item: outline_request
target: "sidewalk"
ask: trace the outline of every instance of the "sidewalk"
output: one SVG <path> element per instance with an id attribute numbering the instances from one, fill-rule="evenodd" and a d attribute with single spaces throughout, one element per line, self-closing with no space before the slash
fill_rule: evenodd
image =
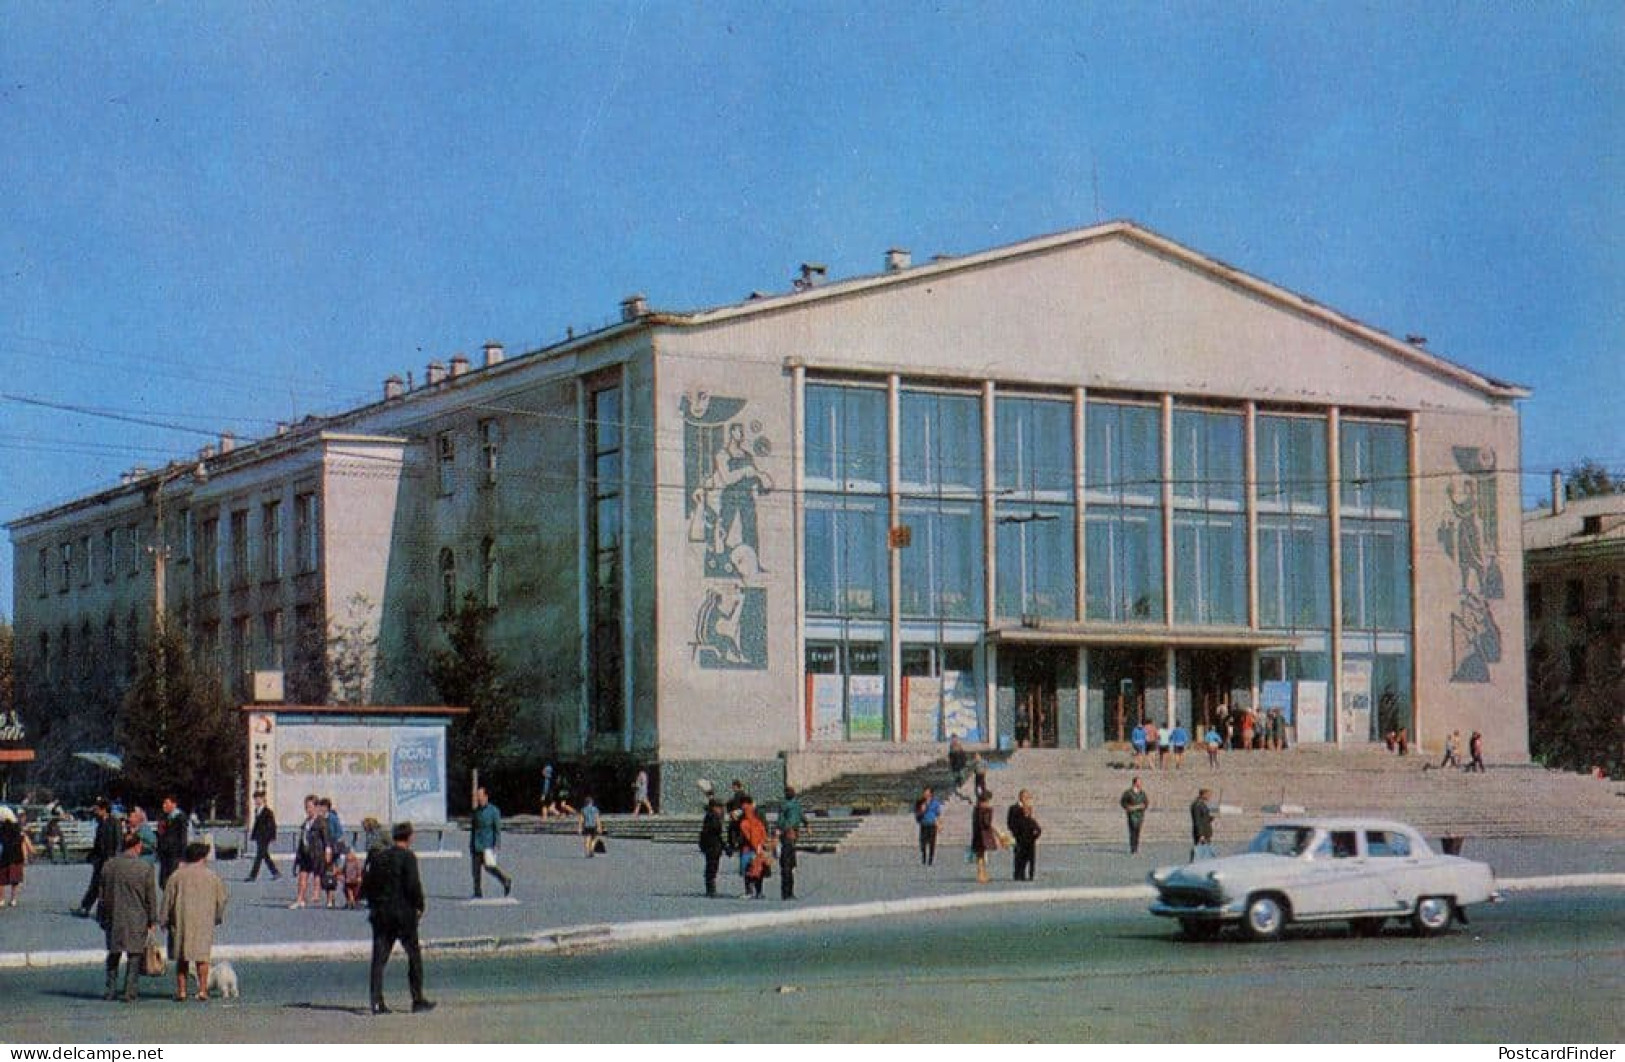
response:
<path id="1" fill-rule="evenodd" d="M 755 925 L 841 920 L 985 903 L 1149 899 L 1144 877 L 1155 866 L 1185 860 L 1187 845 L 1148 842 L 1134 858 L 1117 848 L 1039 844 L 1037 883 L 1012 883 L 1008 853 L 994 857 L 995 883 L 977 887 L 961 839 L 940 844 L 935 867 L 922 867 L 915 849 L 859 849 L 832 855 L 804 855 L 797 873 L 797 900 L 779 901 L 777 877 L 767 882 L 765 901 L 744 901 L 739 879 L 726 858 L 718 886 L 724 897 L 708 901 L 702 894 L 702 858 L 696 847 L 608 838 L 608 853 L 588 860 L 573 836 L 507 835 L 502 860 L 516 883 L 512 899 L 502 899 L 500 883 L 487 875 L 484 902 L 470 902 L 471 880 L 465 833 L 452 832 L 444 853 L 420 852 L 428 909 L 420 931 L 426 946 L 566 948 L 718 932 Z M 238 859 L 215 864 L 231 891 L 230 906 L 215 947 L 220 958 L 350 956 L 364 954 L 371 941 L 365 910 L 288 909 L 294 893 L 290 858 L 279 858 L 282 880 L 243 883 L 250 861 Z M 20 907 L 0 909 L 0 967 L 100 963 L 103 943 L 99 926 L 70 914 L 89 880 L 89 865 L 30 864 Z M 1468 840 L 1465 855 L 1488 862 L 1508 889 L 1590 883 L 1625 886 L 1625 837 L 1591 843 L 1568 840 Z M 1242 839 L 1220 837 L 1220 852 L 1234 852 Z"/>

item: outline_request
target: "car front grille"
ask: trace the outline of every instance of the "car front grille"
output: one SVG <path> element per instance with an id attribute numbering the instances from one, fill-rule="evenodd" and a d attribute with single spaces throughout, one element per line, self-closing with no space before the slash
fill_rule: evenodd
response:
<path id="1" fill-rule="evenodd" d="M 1195 887 L 1171 887 L 1165 886 L 1160 888 L 1160 897 L 1163 903 L 1171 907 L 1198 908 L 1206 908 L 1216 906 L 1220 899 L 1209 890 Z"/>

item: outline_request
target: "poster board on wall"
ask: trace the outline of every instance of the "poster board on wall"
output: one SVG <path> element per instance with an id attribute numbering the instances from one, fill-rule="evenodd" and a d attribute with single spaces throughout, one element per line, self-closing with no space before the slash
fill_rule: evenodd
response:
<path id="1" fill-rule="evenodd" d="M 843 700 L 844 682 L 843 677 L 837 674 L 809 674 L 807 678 L 808 686 L 808 703 L 810 707 L 810 740 L 814 742 L 838 742 L 844 739 L 843 714 Z"/>
<path id="2" fill-rule="evenodd" d="M 886 722 L 885 675 L 848 675 L 848 738 L 852 741 L 884 741 L 886 734 Z"/>
<path id="3" fill-rule="evenodd" d="M 938 721 L 943 689 L 943 679 L 931 676 L 903 676 L 903 688 L 906 740 L 911 743 L 930 743 L 938 740 Z"/>
<path id="4" fill-rule="evenodd" d="M 979 691 L 974 672 L 967 671 L 945 671 L 943 677 L 943 738 L 947 739 L 957 736 L 964 742 L 980 742 L 985 740 Z"/>
<path id="5" fill-rule="evenodd" d="M 1327 683 L 1321 680 L 1304 680 L 1296 683 L 1295 698 L 1298 720 L 1296 737 L 1299 744 L 1325 743 L 1326 739 L 1326 718 L 1328 694 Z"/>
<path id="6" fill-rule="evenodd" d="M 1371 740 L 1372 689 L 1374 662 L 1370 657 L 1345 657 L 1342 666 L 1340 726 L 1341 740 L 1346 743 L 1365 742 Z"/>

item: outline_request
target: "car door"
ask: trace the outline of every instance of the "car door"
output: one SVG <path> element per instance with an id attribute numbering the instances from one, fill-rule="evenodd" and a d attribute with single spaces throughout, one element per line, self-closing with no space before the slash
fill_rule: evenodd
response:
<path id="1" fill-rule="evenodd" d="M 1391 911 L 1408 911 L 1413 907 L 1418 896 L 1428 891 L 1429 879 L 1434 876 L 1434 859 L 1420 850 L 1404 832 L 1387 829 L 1369 829 L 1362 832 L 1362 840 L 1374 878 L 1381 887 L 1381 897 Z"/>
<path id="2" fill-rule="evenodd" d="M 1392 910 L 1392 899 L 1360 846 L 1360 831 L 1351 828 L 1327 830 L 1318 840 L 1297 895 L 1292 897 L 1294 916 L 1301 918 L 1333 917 Z"/>

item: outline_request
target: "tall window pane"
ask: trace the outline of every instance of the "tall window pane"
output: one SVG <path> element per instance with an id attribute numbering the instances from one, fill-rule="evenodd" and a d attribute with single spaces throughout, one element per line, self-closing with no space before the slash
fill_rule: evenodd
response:
<path id="1" fill-rule="evenodd" d="M 1031 496 L 1050 496 L 1057 500 L 1067 500 L 1073 496 L 1074 465 L 1073 461 L 1072 404 L 1065 400 L 1001 397 L 996 402 L 996 484 L 1001 493 Z"/>
<path id="2" fill-rule="evenodd" d="M 996 534 L 997 560 L 996 612 L 1002 617 L 1035 616 L 1060 619 L 1074 619 L 1076 590 L 1073 506 L 1020 503 L 1001 503 L 998 508 Z"/>
<path id="3" fill-rule="evenodd" d="M 1155 622 L 1164 618 L 1161 510 L 1152 507 L 1091 505 L 1086 511 L 1087 615 L 1091 619 L 1136 623 Z"/>
<path id="4" fill-rule="evenodd" d="M 1285 511 L 1323 514 L 1327 509 L 1327 483 L 1328 479 L 1326 421 L 1318 417 L 1288 417 L 1261 415 L 1256 420 L 1256 441 L 1259 508 L 1263 511 Z"/>
<path id="5" fill-rule="evenodd" d="M 982 481 L 982 433 L 981 402 L 978 396 L 905 391 L 900 396 L 900 479 L 903 492 L 912 494 L 961 493 L 980 493 Z"/>
<path id="6" fill-rule="evenodd" d="M 867 492 L 879 492 L 885 490 L 887 477 L 886 394 L 882 389 L 819 384 L 806 387 L 805 457 L 808 481 L 816 486 Z"/>
<path id="7" fill-rule="evenodd" d="M 917 618 L 979 619 L 982 613 L 983 554 L 979 505 L 906 499 L 903 506 L 904 521 L 911 529 L 911 544 L 899 551 L 902 583 L 900 609 L 904 617 Z"/>

